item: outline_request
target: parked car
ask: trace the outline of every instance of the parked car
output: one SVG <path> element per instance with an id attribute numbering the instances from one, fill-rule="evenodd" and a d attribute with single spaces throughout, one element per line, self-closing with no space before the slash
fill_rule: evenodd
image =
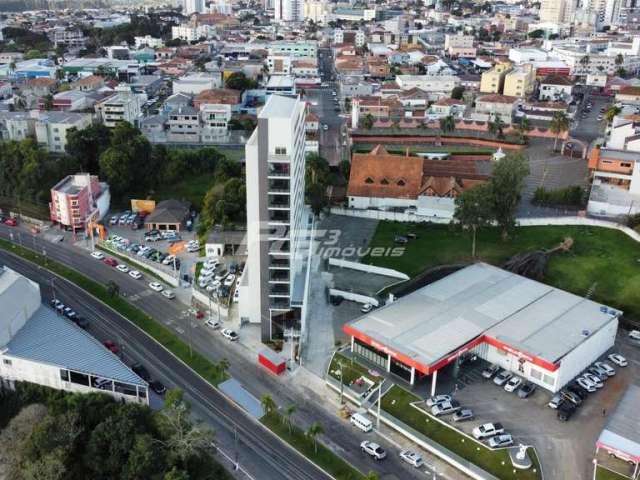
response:
<path id="1" fill-rule="evenodd" d="M 208 327 L 209 327 L 215 330 L 216 329 L 220 328 L 221 325 L 219 321 L 217 320 L 209 319 L 204 322 Z"/>
<path id="2" fill-rule="evenodd" d="M 400 235 L 396 235 L 394 238 L 394 243 L 399 244 L 407 244 L 409 240 L 406 236 Z"/>
<path id="3" fill-rule="evenodd" d="M 224 329 L 220 332 L 225 338 L 231 341 L 237 341 L 239 337 L 237 333 L 234 331 L 230 329 Z"/>
<path id="4" fill-rule="evenodd" d="M 136 270 L 133 270 L 129 271 L 129 276 L 130 276 L 135 279 L 139 279 L 143 277 L 142 276 L 140 272 Z"/>
<path id="5" fill-rule="evenodd" d="M 98 260 L 102 260 L 106 257 L 105 256 L 102 252 L 98 251 L 95 251 L 91 253 L 91 255 L 92 257 Z"/>
<path id="6" fill-rule="evenodd" d="M 582 399 L 577 395 L 576 394 L 565 389 L 564 389 L 560 391 L 560 392 L 564 399 L 576 405 L 577 406 L 581 405 L 582 401 Z"/>
<path id="7" fill-rule="evenodd" d="M 481 372 L 482 377 L 486 379 L 490 379 L 500 371 L 500 367 L 497 365 L 493 364 L 486 368 Z"/>
<path id="8" fill-rule="evenodd" d="M 493 380 L 494 384 L 495 384 L 499 386 L 504 386 L 507 381 L 513 376 L 510 372 L 506 370 L 503 370 L 497 374 Z"/>
<path id="9" fill-rule="evenodd" d="M 224 285 L 229 287 L 232 286 L 235 281 L 236 277 L 235 275 L 231 274 L 229 274 L 224 280 Z"/>
<path id="10" fill-rule="evenodd" d="M 107 340 L 103 342 L 103 345 L 114 354 L 118 354 L 119 352 L 119 348 L 116 343 L 110 340 Z"/>
<path id="11" fill-rule="evenodd" d="M 117 270 L 123 273 L 127 273 L 129 272 L 129 268 L 127 266 L 123 264 L 120 264 L 116 266 L 116 268 Z"/>
<path id="12" fill-rule="evenodd" d="M 535 391 L 536 389 L 536 385 L 532 383 L 528 382 L 523 384 L 520 388 L 517 393 L 518 397 L 523 399 L 527 398 L 532 395 Z"/>
<path id="13" fill-rule="evenodd" d="M 57 309 L 58 305 L 63 305 L 63 307 L 64 307 L 63 303 L 59 300 L 57 299 L 53 299 L 50 301 L 50 305 L 55 309 Z"/>
<path id="14" fill-rule="evenodd" d="M 595 362 L 594 366 L 599 368 L 605 371 L 606 374 L 610 377 L 615 375 L 615 369 L 605 362 Z"/>
<path id="15" fill-rule="evenodd" d="M 454 422 L 460 422 L 470 420 L 472 420 L 474 417 L 473 411 L 470 409 L 461 409 L 454 413 L 454 414 L 452 418 Z"/>
<path id="16" fill-rule="evenodd" d="M 233 303 L 237 303 L 239 302 L 239 298 L 240 290 L 237 288 L 236 288 L 233 295 Z"/>
<path id="17" fill-rule="evenodd" d="M 151 378 L 149 373 L 147 369 L 141 364 L 140 363 L 136 363 L 131 367 L 132 371 L 138 375 L 139 377 L 148 382 L 149 382 Z"/>
<path id="18" fill-rule="evenodd" d="M 473 436 L 477 439 L 482 439 L 491 437 L 500 434 L 504 433 L 504 428 L 501 423 L 487 423 L 482 425 L 475 427 L 472 432 Z"/>
<path id="19" fill-rule="evenodd" d="M 115 215 L 111 217 L 109 221 L 109 225 L 112 226 L 117 225 L 118 223 L 119 218 L 118 215 Z"/>
<path id="20" fill-rule="evenodd" d="M 366 453 L 372 457 L 376 460 L 383 460 L 386 456 L 386 452 L 381 446 L 376 443 L 366 440 L 361 443 L 361 450 Z"/>
<path id="21" fill-rule="evenodd" d="M 640 330 L 632 330 L 628 332 L 628 337 L 634 340 L 639 340 L 640 342 Z"/>
<path id="22" fill-rule="evenodd" d="M 163 290 L 163 286 L 160 283 L 156 282 L 151 282 L 148 287 L 157 292 L 161 292 Z"/>
<path id="23" fill-rule="evenodd" d="M 504 390 L 508 392 L 513 392 L 519 388 L 523 382 L 521 378 L 517 376 L 512 376 L 506 383 L 504 386 Z"/>
<path id="24" fill-rule="evenodd" d="M 571 417 L 577 408 L 577 406 L 571 402 L 565 402 L 558 407 L 557 412 L 557 416 L 558 420 L 563 421 L 568 421 Z"/>
<path id="25" fill-rule="evenodd" d="M 79 327 L 83 329 L 87 329 L 88 328 L 90 324 L 88 320 L 83 317 L 79 316 L 77 316 L 73 318 L 72 317 L 72 321 Z"/>
<path id="26" fill-rule="evenodd" d="M 156 380 L 155 380 L 151 382 L 150 381 L 149 386 L 155 393 L 159 395 L 163 395 L 166 391 L 166 387 L 160 381 Z"/>
<path id="27" fill-rule="evenodd" d="M 113 258 L 111 257 L 107 257 L 109 258 L 105 258 L 103 261 L 105 264 L 113 267 L 117 267 L 118 266 L 118 262 Z"/>
<path id="28" fill-rule="evenodd" d="M 176 257 L 173 255 L 168 255 L 163 259 L 162 263 L 165 265 L 170 265 Z"/>
<path id="29" fill-rule="evenodd" d="M 563 402 L 564 404 L 564 398 L 560 393 L 556 393 L 552 398 L 548 404 L 549 407 L 553 409 L 557 409 Z"/>
<path id="30" fill-rule="evenodd" d="M 415 452 L 408 450 L 402 450 L 399 455 L 402 460 L 417 468 L 421 467 L 424 462 L 421 456 Z"/>
<path id="31" fill-rule="evenodd" d="M 450 400 L 452 401 L 447 401 L 435 404 L 431 409 L 432 415 L 437 416 L 446 415 L 454 413 L 459 410 L 461 407 L 459 402 L 455 400 Z"/>
<path id="32" fill-rule="evenodd" d="M 591 382 L 597 389 L 600 389 L 604 387 L 604 383 L 601 379 L 601 378 L 596 375 L 595 374 L 590 372 L 587 372 L 582 375 L 582 378 L 584 378 Z"/>
<path id="33" fill-rule="evenodd" d="M 170 290 L 163 290 L 161 293 L 165 298 L 170 299 L 174 299 L 176 296 L 174 292 Z"/>
<path id="34" fill-rule="evenodd" d="M 577 381 L 573 381 L 569 383 L 568 383 L 565 388 L 569 391 L 574 393 L 580 397 L 583 400 L 587 398 L 591 392 L 589 392 L 577 383 Z"/>
<path id="35" fill-rule="evenodd" d="M 579 377 L 576 379 L 576 383 L 582 388 L 589 393 L 594 393 L 596 390 L 596 386 L 587 378 L 583 377 Z"/>
<path id="36" fill-rule="evenodd" d="M 488 443 L 490 448 L 496 448 L 505 447 L 509 446 L 513 444 L 513 437 L 509 434 L 501 434 L 490 438 Z"/>
<path id="37" fill-rule="evenodd" d="M 373 309 L 373 305 L 368 303 L 362 306 L 360 310 L 363 313 L 368 313 L 372 311 Z"/>
<path id="38" fill-rule="evenodd" d="M 437 404 L 445 402 L 449 402 L 453 399 L 450 395 L 446 395 L 442 394 L 443 395 L 438 395 L 431 397 L 430 398 L 426 400 L 426 405 L 430 407 L 431 407 Z"/>
<path id="39" fill-rule="evenodd" d="M 611 362 L 620 367 L 626 367 L 628 364 L 626 358 L 621 355 L 616 353 L 611 353 L 613 354 L 608 355 L 608 358 Z"/>
<path id="40" fill-rule="evenodd" d="M 585 373 L 588 373 L 592 375 L 599 380 L 599 382 L 604 384 L 604 383 L 608 378 L 608 377 L 605 372 L 602 371 L 592 366 L 587 369 Z"/>
<path id="41" fill-rule="evenodd" d="M 15 227 L 17 226 L 17 219 L 13 218 L 8 218 L 4 221 L 5 225 Z"/>

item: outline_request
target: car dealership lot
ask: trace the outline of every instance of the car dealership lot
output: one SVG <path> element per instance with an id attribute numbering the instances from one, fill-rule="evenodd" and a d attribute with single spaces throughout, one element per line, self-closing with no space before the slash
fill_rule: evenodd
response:
<path id="1" fill-rule="evenodd" d="M 453 396 L 463 407 L 473 409 L 475 420 L 453 424 L 470 435 L 474 427 L 487 422 L 499 422 L 504 425 L 505 431 L 513 435 L 515 444 L 521 443 L 530 444 L 537 448 L 546 478 L 562 480 L 568 478 L 584 479 L 591 478 L 593 467 L 591 461 L 595 453 L 595 443 L 607 420 L 608 413 L 612 412 L 629 383 L 639 383 L 640 343 L 627 339 L 625 331 L 619 331 L 615 351 L 625 356 L 630 366 L 623 368 L 606 361 L 616 369 L 616 375 L 608 379 L 602 389 L 590 394 L 567 422 L 561 422 L 556 417 L 556 411 L 547 406 L 552 394 L 539 386 L 530 398 L 522 399 L 515 392 L 510 393 L 490 380 L 482 378 L 480 372 L 488 364 L 481 361 L 461 367 L 459 387 Z M 440 417 L 451 424 L 452 417 Z"/>

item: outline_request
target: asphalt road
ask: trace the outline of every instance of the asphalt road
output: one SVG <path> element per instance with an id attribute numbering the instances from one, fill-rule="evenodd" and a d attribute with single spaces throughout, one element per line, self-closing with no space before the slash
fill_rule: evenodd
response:
<path id="1" fill-rule="evenodd" d="M 323 391 L 302 395 L 297 389 L 287 386 L 288 379 L 274 377 L 248 358 L 240 349 L 245 348 L 236 343 L 226 342 L 221 336 L 194 319 L 186 306 L 175 300 L 169 300 L 148 289 L 147 285 L 152 279 L 135 280 L 98 260 L 93 259 L 86 250 L 64 243 L 52 243 L 19 229 L 0 225 L 0 237 L 7 239 L 13 233 L 13 241 L 40 252 L 44 249 L 48 257 L 72 267 L 91 278 L 104 284 L 111 280 L 118 284 L 122 296 L 172 330 L 186 342 L 192 344 L 193 348 L 215 362 L 225 357 L 230 360 L 229 374 L 240 381 L 255 397 L 261 398 L 263 394 L 270 394 L 279 406 L 297 405 L 296 421 L 304 426 L 318 420 L 326 430 L 322 438 L 337 453 L 361 471 L 375 470 L 383 480 L 423 478 L 423 474 L 400 461 L 396 453 L 389 447 L 390 454 L 385 462 L 374 462 L 361 453 L 359 445 L 362 438 L 346 423 L 323 407 L 329 392 Z M 142 362 L 169 376 L 168 387 L 175 386 L 182 388 L 193 399 L 206 399 L 200 410 L 210 411 L 209 402 L 213 404 L 222 398 L 227 414 L 224 418 L 230 422 L 241 417 L 248 437 L 241 436 L 241 443 L 251 450 L 255 438 L 249 424 L 255 430 L 259 428 L 250 420 L 244 418 L 244 413 L 220 394 L 210 386 L 205 390 L 210 396 L 202 396 L 203 382 L 198 376 L 194 385 L 190 382 L 195 375 L 183 376 L 184 366 L 176 370 L 172 367 L 178 361 L 152 340 L 139 332 L 136 337 L 128 335 L 131 329 L 137 330 L 123 318 L 103 307 L 94 311 L 122 328 L 107 331 L 112 333 L 108 338 L 119 343 L 126 343 L 128 351 L 145 351 L 154 352 L 159 349 L 165 354 L 160 361 L 155 355 Z M 260 470 L 257 479 L 284 478 L 302 479 L 309 478 L 326 478 L 320 473 L 316 476 L 309 477 L 291 474 L 286 462 L 277 461 L 271 466 L 277 472 L 281 467 L 286 470 L 274 476 L 267 476 L 270 469 Z M 280 442 L 270 435 L 267 443 L 273 452 L 285 450 Z M 287 455 L 295 460 L 297 468 L 301 468 L 307 461 L 292 452 Z M 73 293 L 84 302 L 94 301 L 74 287 Z M 64 295 L 63 289 L 56 283 L 56 295 Z M 384 447 L 388 447 L 383 439 L 374 437 Z M 4 261 L 8 255 L 1 253 L 0 260 Z M 170 364 L 165 361 L 167 356 L 173 360 Z M 74 309 L 75 302 L 69 302 Z"/>
<path id="2" fill-rule="evenodd" d="M 91 320 L 91 332 L 100 337 L 119 338 L 128 360 L 140 361 L 151 367 L 152 374 L 169 385 L 180 387 L 194 404 L 196 414 L 204 416 L 217 430 L 216 441 L 222 445 L 232 441 L 236 431 L 238 439 L 239 460 L 247 478 L 264 479 L 326 479 L 330 478 L 308 461 L 296 453 L 265 429 L 189 368 L 131 323 L 72 283 L 60 279 L 49 272 L 22 259 L 0 251 L 0 262 L 32 279 L 41 285 L 45 299 L 52 296 L 52 282 L 57 297 Z M 234 450 L 226 450 L 227 455 L 235 458 Z"/>

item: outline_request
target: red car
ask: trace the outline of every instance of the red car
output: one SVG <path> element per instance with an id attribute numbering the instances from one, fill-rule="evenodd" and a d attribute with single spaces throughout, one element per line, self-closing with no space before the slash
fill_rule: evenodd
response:
<path id="1" fill-rule="evenodd" d="M 103 344 L 105 347 L 113 353 L 116 354 L 118 354 L 119 350 L 118 346 L 112 341 L 110 340 L 108 340 L 103 343 Z"/>
<path id="2" fill-rule="evenodd" d="M 7 218 L 4 223 L 9 226 L 13 226 L 13 227 L 17 226 L 17 220 L 14 218 Z"/>
<path id="3" fill-rule="evenodd" d="M 203 317 L 205 316 L 204 312 L 201 311 L 197 311 L 196 314 L 196 318 L 199 319 L 205 318 Z"/>
<path id="4" fill-rule="evenodd" d="M 119 264 L 118 263 L 114 258 L 108 257 L 103 260 L 103 262 L 106 264 L 110 266 L 115 267 Z"/>

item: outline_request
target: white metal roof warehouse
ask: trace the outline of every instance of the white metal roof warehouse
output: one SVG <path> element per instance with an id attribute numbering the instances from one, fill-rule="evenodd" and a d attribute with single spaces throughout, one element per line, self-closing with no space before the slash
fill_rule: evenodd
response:
<path id="1" fill-rule="evenodd" d="M 552 391 L 557 391 L 587 365 L 613 345 L 621 311 L 483 263 L 478 263 L 460 270 L 345 325 L 344 331 L 352 337 L 352 351 L 414 383 L 416 376 L 431 375 L 434 389 L 436 372 L 470 350 L 489 361 L 514 372 Z"/>

